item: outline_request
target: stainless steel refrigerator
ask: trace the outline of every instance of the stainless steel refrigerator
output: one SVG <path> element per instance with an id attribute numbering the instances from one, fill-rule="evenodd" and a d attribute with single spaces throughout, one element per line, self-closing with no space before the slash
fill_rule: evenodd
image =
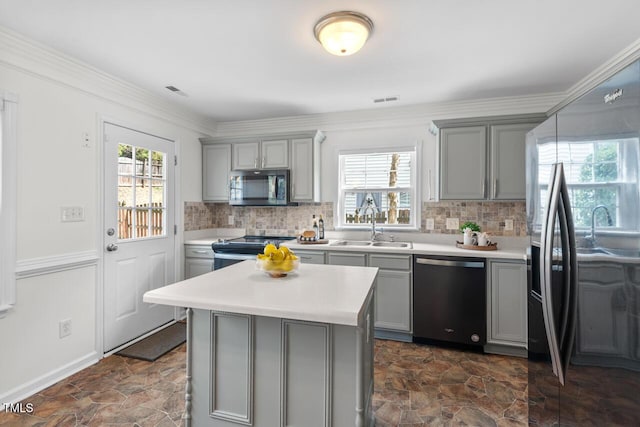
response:
<path id="1" fill-rule="evenodd" d="M 565 107 L 527 135 L 527 225 L 531 240 L 528 264 L 528 310 L 529 424 L 544 426 L 631 426 L 640 424 L 640 82 L 640 62 L 634 62 L 597 87 Z"/>

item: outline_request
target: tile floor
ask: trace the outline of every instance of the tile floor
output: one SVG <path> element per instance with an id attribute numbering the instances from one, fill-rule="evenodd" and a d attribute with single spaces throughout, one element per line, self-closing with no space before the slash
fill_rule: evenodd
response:
<path id="1" fill-rule="evenodd" d="M 413 427 L 422 426 L 527 426 L 527 365 L 525 359 L 480 354 L 437 347 L 377 340 L 375 351 L 375 390 L 373 401 L 377 427 L 394 426 Z M 33 403 L 34 413 L 21 415 L 0 413 L 0 426 L 172 426 L 181 425 L 180 419 L 184 404 L 185 345 L 182 345 L 153 363 L 117 356 L 111 356 L 27 399 L 23 403 Z"/>

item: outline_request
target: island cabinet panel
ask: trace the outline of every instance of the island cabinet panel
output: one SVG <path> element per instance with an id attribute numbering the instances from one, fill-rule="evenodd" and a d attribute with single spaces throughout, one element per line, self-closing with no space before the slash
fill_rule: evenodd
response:
<path id="1" fill-rule="evenodd" d="M 303 426 L 307 427 L 372 426 L 374 422 L 372 409 L 373 377 L 373 309 L 376 298 L 370 294 L 365 304 L 357 326 L 352 326 L 204 310 L 192 308 L 188 357 L 190 368 L 190 425 L 224 427 L 251 425 L 255 427 Z"/>
<path id="2" fill-rule="evenodd" d="M 283 405 L 282 410 L 283 426 L 295 426 L 324 427 L 330 425 L 329 418 L 330 402 L 327 401 L 330 396 L 330 375 L 331 365 L 330 342 L 330 325 L 283 320 L 283 324 L 282 375 L 282 392 Z"/>
<path id="3" fill-rule="evenodd" d="M 218 419 L 251 424 L 252 418 L 253 397 L 252 388 L 253 366 L 253 317 L 248 315 L 223 313 L 211 313 L 211 329 L 213 346 L 211 355 L 210 380 L 211 387 L 210 416 Z M 226 350 L 233 347 L 233 353 Z"/>

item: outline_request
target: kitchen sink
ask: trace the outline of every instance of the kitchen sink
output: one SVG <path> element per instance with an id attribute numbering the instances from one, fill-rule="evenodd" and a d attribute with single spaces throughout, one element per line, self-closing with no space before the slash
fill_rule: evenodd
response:
<path id="1" fill-rule="evenodd" d="M 384 247 L 403 248 L 411 248 L 413 247 L 411 242 L 374 242 L 370 245 L 376 247 Z"/>
<path id="2" fill-rule="evenodd" d="M 331 246 L 370 246 L 372 242 L 368 241 L 357 241 L 343 240 L 339 240 L 341 241 L 332 242 L 328 245 Z"/>
<path id="3" fill-rule="evenodd" d="M 588 255 L 597 254 L 609 254 L 607 251 L 601 248 L 576 248 L 577 255 L 578 254 Z"/>
<path id="4" fill-rule="evenodd" d="M 378 241 L 373 242 L 369 241 L 365 241 L 339 240 L 340 241 L 331 242 L 328 246 L 350 246 L 369 247 L 367 246 L 375 247 L 398 248 L 411 248 L 413 247 L 411 242 L 400 242 Z"/>
<path id="5" fill-rule="evenodd" d="M 621 257 L 635 258 L 640 257 L 640 249 L 602 248 L 576 248 L 577 254 L 587 255 L 591 255 L 600 254 Z"/>

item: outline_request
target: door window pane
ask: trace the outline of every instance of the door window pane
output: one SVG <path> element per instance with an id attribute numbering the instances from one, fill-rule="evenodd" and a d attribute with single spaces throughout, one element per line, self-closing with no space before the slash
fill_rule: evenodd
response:
<path id="1" fill-rule="evenodd" d="M 143 147 L 137 147 L 125 144 L 119 144 L 118 175 L 118 240 L 127 240 L 165 235 L 166 208 L 165 204 L 166 196 L 166 153 L 149 150 Z"/>

